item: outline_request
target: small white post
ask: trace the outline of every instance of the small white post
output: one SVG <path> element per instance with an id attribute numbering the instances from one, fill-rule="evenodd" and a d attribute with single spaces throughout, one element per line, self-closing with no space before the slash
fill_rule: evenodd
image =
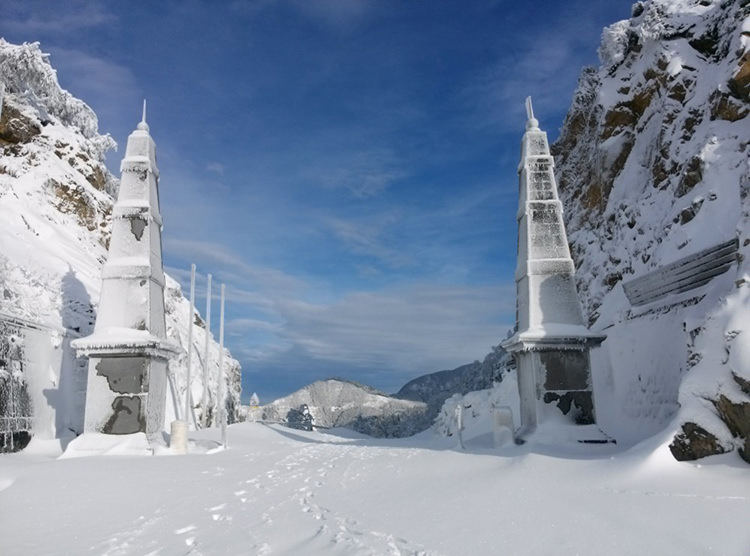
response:
<path id="1" fill-rule="evenodd" d="M 463 407 L 460 402 L 455 409 L 455 413 L 457 433 L 458 441 L 460 449 L 465 449 L 463 441 L 462 433 L 463 429 L 463 420 L 462 415 L 463 411 Z"/>
<path id="2" fill-rule="evenodd" d="M 187 426 L 187 421 L 176 420 L 171 423 L 170 436 L 170 448 L 174 454 L 184 455 L 188 453 Z"/>
<path id="3" fill-rule="evenodd" d="M 209 368 L 209 341 L 210 333 L 211 313 L 212 275 L 208 273 L 207 278 L 205 328 L 204 359 L 203 386 L 203 392 L 201 405 L 202 409 L 201 426 L 205 429 L 208 425 L 208 416 L 209 380 L 210 375 Z"/>
<path id="4" fill-rule="evenodd" d="M 525 101 L 527 115 L 527 119 L 530 120 L 534 119 L 534 115 L 533 110 L 531 97 L 529 96 L 528 96 Z"/>
<path id="5" fill-rule="evenodd" d="M 219 409 L 218 413 L 220 421 L 222 436 L 222 443 L 224 448 L 227 449 L 227 430 L 226 432 L 227 422 L 225 396 L 225 375 L 223 366 L 224 346 L 224 318 L 225 296 L 225 285 L 221 284 L 220 307 L 220 333 L 219 376 L 218 393 L 217 397 L 219 405 Z"/>
<path id="6" fill-rule="evenodd" d="M 492 405 L 493 434 L 494 446 L 497 448 L 505 444 L 510 440 L 515 440 L 514 435 L 513 413 L 510 407 L 504 406 L 496 407 Z"/>
<path id="7" fill-rule="evenodd" d="M 184 419 L 186 423 L 189 423 L 189 417 L 191 409 L 190 404 L 191 377 L 192 341 L 194 314 L 195 279 L 196 264 L 191 264 L 190 306 L 188 331 L 187 354 L 187 368 L 186 381 L 185 404 Z"/>

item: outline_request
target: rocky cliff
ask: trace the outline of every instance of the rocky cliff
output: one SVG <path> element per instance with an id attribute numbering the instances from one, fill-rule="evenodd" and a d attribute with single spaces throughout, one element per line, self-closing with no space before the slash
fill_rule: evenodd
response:
<path id="1" fill-rule="evenodd" d="M 612 369 L 603 394 L 615 404 L 612 421 L 621 420 L 620 433 L 636 440 L 665 428 L 672 438 L 670 449 L 677 459 L 691 459 L 736 449 L 750 462 L 750 300 L 749 289 L 750 225 L 750 3 L 746 0 L 653 0 L 634 4 L 631 18 L 605 28 L 600 49 L 601 67 L 584 69 L 561 135 L 553 148 L 571 248 L 578 272 L 577 286 L 592 327 L 610 335 L 605 345 Z M 734 238 L 740 243 L 736 261 L 728 272 L 686 295 L 636 310 L 624 295 L 623 283 L 707 248 Z"/>

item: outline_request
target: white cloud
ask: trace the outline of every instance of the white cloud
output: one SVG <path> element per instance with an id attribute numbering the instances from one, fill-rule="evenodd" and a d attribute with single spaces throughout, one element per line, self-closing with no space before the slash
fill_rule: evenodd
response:
<path id="1" fill-rule="evenodd" d="M 376 225 L 360 222 L 355 222 L 338 219 L 330 219 L 327 223 L 337 238 L 344 243 L 351 252 L 355 254 L 372 257 L 394 268 L 409 266 L 413 261 L 400 250 L 390 248 L 383 244 L 381 238 L 386 222 Z"/>
<path id="2" fill-rule="evenodd" d="M 532 35 L 523 35 L 516 37 L 512 49 L 503 48 L 496 63 L 479 74 L 463 91 L 464 101 L 474 104 L 475 112 L 475 123 L 482 127 L 488 126 L 497 127 L 503 131 L 523 129 L 520 125 L 525 121 L 524 99 L 528 96 L 532 97 L 537 118 L 544 124 L 544 115 L 566 110 L 570 103 L 578 72 L 590 59 L 594 49 L 590 43 L 590 37 L 598 35 L 601 31 L 599 24 L 591 18 L 580 15 L 587 9 L 587 3 L 579 0 L 565 10 L 565 17 L 553 19 L 545 25 L 540 25 Z M 560 95 L 561 90 L 571 91 L 569 95 Z M 560 82 L 564 76 L 569 82 Z"/>
<path id="3" fill-rule="evenodd" d="M 434 371 L 459 365 L 484 356 L 503 336 L 512 318 L 515 291 L 513 287 L 436 286 L 426 283 L 409 287 L 375 292 L 359 292 L 350 294 L 328 305 L 289 300 L 280 302 L 279 308 L 285 323 L 279 334 L 295 350 L 309 359 L 371 369 L 377 367 L 385 372 Z"/>
<path id="4" fill-rule="evenodd" d="M 65 34 L 82 29 L 112 24 L 117 19 L 109 11 L 106 3 L 95 0 L 77 0 L 73 1 L 47 3 L 44 9 L 34 9 L 37 2 L 19 3 L 13 6 L 8 3 L 3 6 L 3 26 L 16 32 L 34 36 L 42 34 Z"/>
<path id="5" fill-rule="evenodd" d="M 396 155 L 390 149 L 382 148 L 374 148 L 370 150 L 355 152 L 345 152 L 339 157 L 328 160 L 325 169 L 320 171 L 315 177 L 328 187 L 346 188 L 354 197 L 364 199 L 376 196 L 380 194 L 395 183 L 409 175 Z"/>
<path id="6" fill-rule="evenodd" d="M 271 268 L 253 265 L 245 261 L 242 255 L 226 245 L 208 241 L 190 240 L 175 238 L 164 238 L 164 251 L 170 250 L 170 256 L 176 256 L 199 263 L 202 268 L 216 269 L 214 274 L 226 277 L 228 282 L 231 278 L 256 285 L 260 288 L 270 288 L 276 291 L 288 292 L 302 289 L 306 286 L 302 281 L 279 270 Z"/>

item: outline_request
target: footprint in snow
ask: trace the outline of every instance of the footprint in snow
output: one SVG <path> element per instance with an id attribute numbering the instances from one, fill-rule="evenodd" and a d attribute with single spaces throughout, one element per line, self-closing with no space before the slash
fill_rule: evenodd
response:
<path id="1" fill-rule="evenodd" d="M 177 528 L 174 532 L 175 535 L 181 535 L 192 531 L 196 529 L 195 525 L 192 524 L 185 527 L 178 529 Z"/>

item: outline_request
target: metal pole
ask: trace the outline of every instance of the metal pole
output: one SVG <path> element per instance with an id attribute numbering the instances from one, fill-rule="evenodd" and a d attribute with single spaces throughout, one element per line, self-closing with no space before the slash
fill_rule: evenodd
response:
<path id="1" fill-rule="evenodd" d="M 208 413 L 209 375 L 209 341 L 210 333 L 211 313 L 212 275 L 209 273 L 207 277 L 205 334 L 204 353 L 203 391 L 201 407 L 202 407 L 202 413 L 201 424 L 202 428 L 208 427 Z"/>
<path id="2" fill-rule="evenodd" d="M 225 377 L 223 365 L 224 347 L 224 318 L 225 296 L 225 285 L 221 284 L 220 309 L 220 335 L 219 374 L 219 384 L 218 386 L 219 392 L 217 396 L 219 405 L 219 417 L 221 426 L 223 447 L 226 449 L 227 445 L 226 430 L 226 420 L 225 385 Z"/>
<path id="3" fill-rule="evenodd" d="M 196 264 L 191 264 L 190 305 L 187 350 L 187 367 L 186 382 L 185 403 L 184 420 L 189 426 L 190 404 L 191 374 L 192 334 L 194 315 L 195 276 Z"/>

